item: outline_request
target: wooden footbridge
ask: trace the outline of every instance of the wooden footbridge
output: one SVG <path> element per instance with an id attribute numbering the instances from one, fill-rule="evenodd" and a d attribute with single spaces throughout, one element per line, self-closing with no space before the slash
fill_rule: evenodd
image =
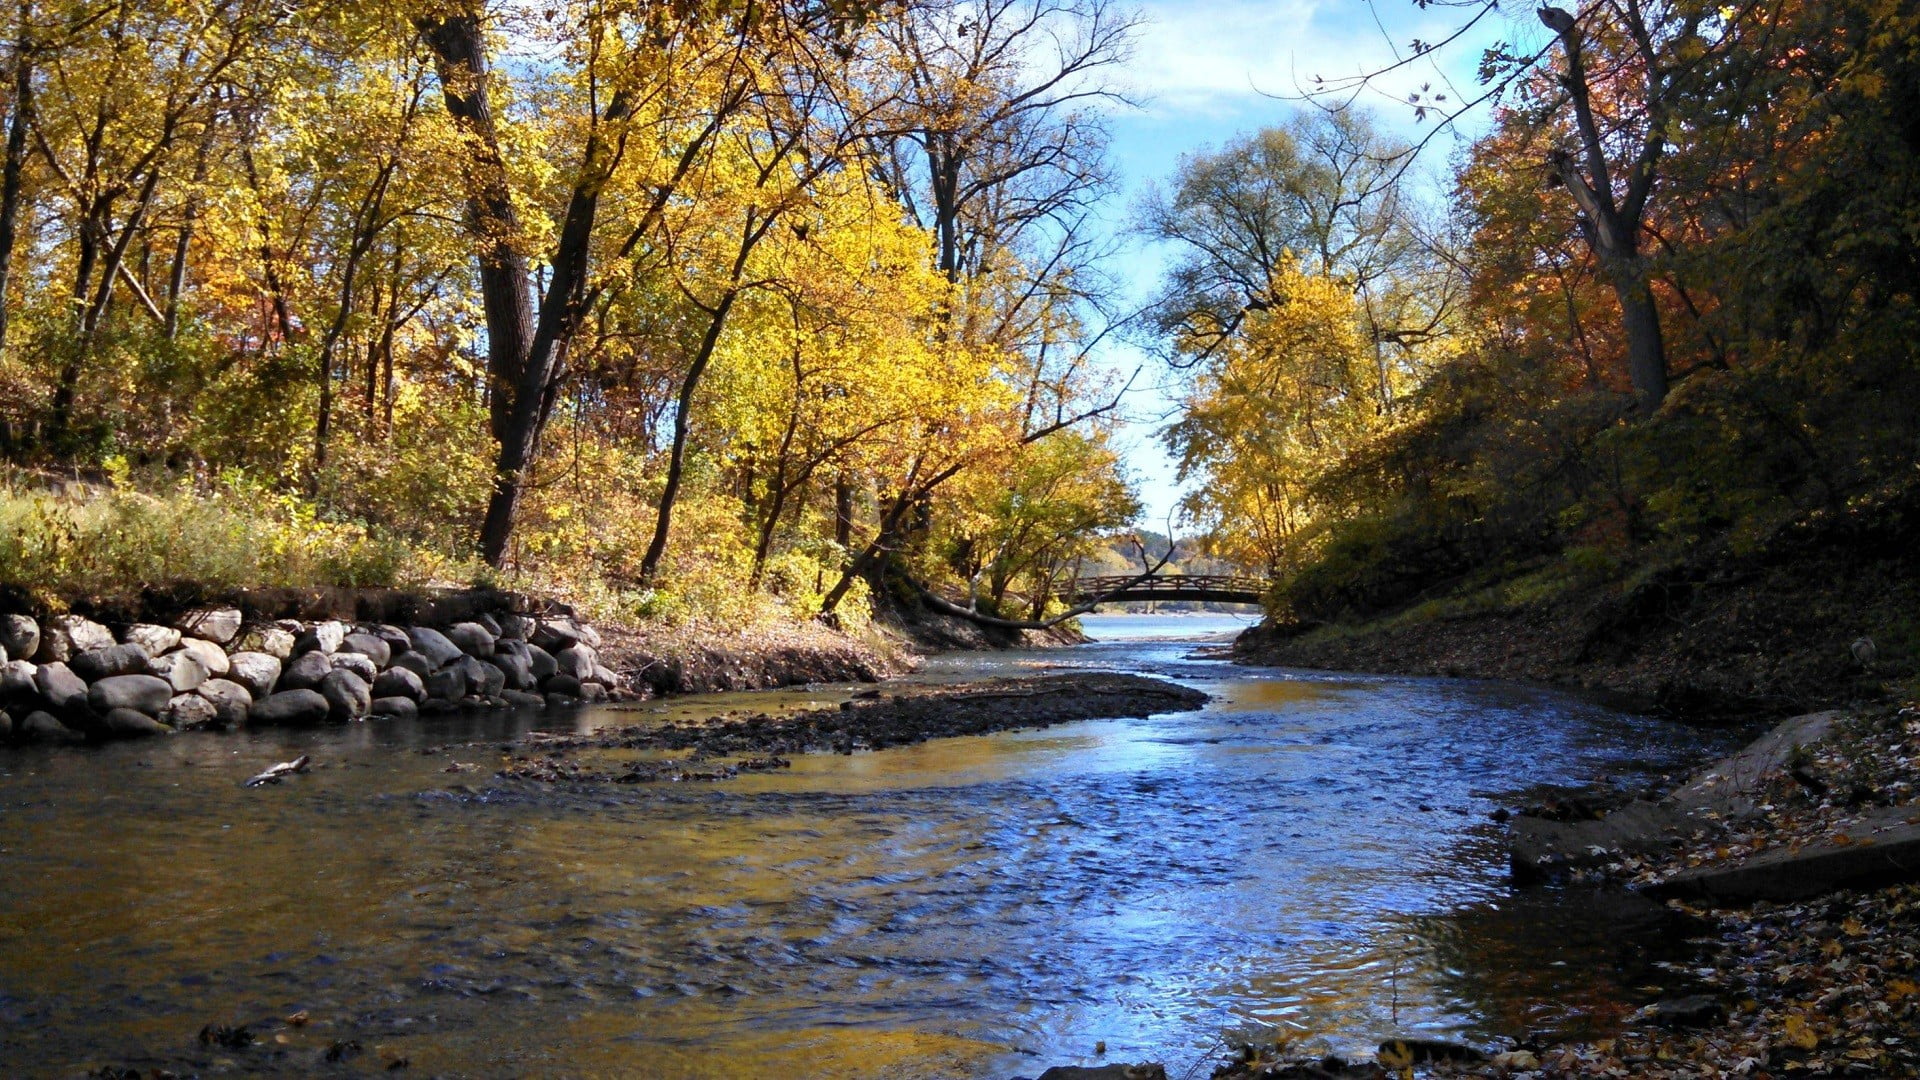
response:
<path id="1" fill-rule="evenodd" d="M 1069 606 L 1093 602 L 1174 601 L 1197 601 L 1250 604 L 1258 604 L 1270 585 L 1265 579 L 1245 576 L 1190 574 L 1157 574 L 1143 578 L 1136 576 L 1104 576 L 1073 579 L 1061 592 L 1061 597 Z"/>

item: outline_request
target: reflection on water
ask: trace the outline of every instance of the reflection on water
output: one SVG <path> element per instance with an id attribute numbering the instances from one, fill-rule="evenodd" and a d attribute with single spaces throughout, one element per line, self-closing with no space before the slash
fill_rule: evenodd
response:
<path id="1" fill-rule="evenodd" d="M 1495 685 L 1251 671 L 1188 656 L 1191 645 L 1133 640 L 1047 653 L 939 659 L 924 676 L 935 680 L 1061 665 L 1149 671 L 1193 683 L 1220 699 L 1203 712 L 944 741 L 866 755 L 800 757 L 792 770 L 721 784 L 559 789 L 489 779 L 504 742 L 533 719 L 478 718 L 171 739 L 75 753 L 9 752 L 0 771 L 0 1074 L 71 1076 L 110 1063 L 201 1071 L 311 1071 L 330 1042 L 357 1041 L 366 1071 L 405 1056 L 424 1074 L 619 1076 L 1009 1076 L 1079 1059 L 1104 1040 L 1113 1058 L 1193 1063 L 1224 1030 L 1276 1025 L 1346 1050 L 1406 1028 L 1481 1038 L 1542 1026 L 1575 1029 L 1617 1016 L 1648 937 L 1570 929 L 1622 924 L 1508 892 L 1497 831 L 1484 818 L 1502 791 L 1610 770 L 1626 777 L 1703 752 L 1698 737 L 1544 692 Z M 662 714 L 837 701 L 846 688 L 681 701 Z M 205 1023 L 261 1023 L 267 1044 L 241 1051 L 202 1048 L 193 1038 Z M 323 767 L 277 788 L 239 788 L 260 766 L 306 752 Z M 302 1010 L 312 1022 L 294 1030 L 276 1020 Z M 1542 1014 L 1524 1007 L 1539 994 L 1558 1003 Z"/>

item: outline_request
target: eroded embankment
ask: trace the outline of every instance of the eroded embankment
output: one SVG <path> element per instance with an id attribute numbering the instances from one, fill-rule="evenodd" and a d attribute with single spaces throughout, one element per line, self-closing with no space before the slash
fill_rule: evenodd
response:
<path id="1" fill-rule="evenodd" d="M 1786 527 L 1752 550 L 1708 545 L 1664 565 L 1623 564 L 1596 579 L 1554 560 L 1478 577 L 1476 586 L 1438 581 L 1388 610 L 1334 624 L 1282 622 L 1249 630 L 1235 646 L 1243 662 L 1330 670 L 1497 678 L 1614 691 L 1634 706 L 1688 718 L 1747 720 L 1782 717 L 1886 697 L 1886 685 L 1920 675 L 1920 543 L 1920 486 L 1895 497 L 1847 512 L 1818 514 Z"/>

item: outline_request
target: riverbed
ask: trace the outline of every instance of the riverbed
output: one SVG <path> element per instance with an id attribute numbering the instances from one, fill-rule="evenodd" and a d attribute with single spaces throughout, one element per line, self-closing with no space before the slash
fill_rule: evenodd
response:
<path id="1" fill-rule="evenodd" d="M 201 1074 L 372 1072 L 404 1058 L 418 1075 L 1013 1077 L 1061 1063 L 1157 1059 L 1176 1076 L 1236 1033 L 1350 1053 L 1399 1032 L 1484 1041 L 1530 1030 L 1603 1032 L 1642 999 L 1636 988 L 1676 943 L 1633 913 L 1508 887 L 1501 831 L 1487 816 L 1528 786 L 1612 776 L 1627 786 L 1685 766 L 1733 741 L 1537 688 L 1450 680 L 1343 676 L 1235 667 L 1209 648 L 1245 622 L 1228 616 L 1091 617 L 1096 644 L 1045 652 L 935 657 L 914 678 L 939 682 L 1076 667 L 1159 675 L 1214 695 L 1201 711 L 938 741 L 874 753 L 801 755 L 791 769 L 716 783 L 560 786 L 495 779 L 506 742 L 518 734 L 722 712 L 833 705 L 859 686 L 687 698 L 626 712 L 443 718 L 312 731 L 183 736 L 76 751 L 0 750 L 0 1075 L 79 1076 L 109 1065 Z M 274 787 L 242 788 L 246 776 L 303 753 L 317 768 Z M 261 1042 L 243 1049 L 201 1043 L 206 1025 L 246 1026 Z"/>

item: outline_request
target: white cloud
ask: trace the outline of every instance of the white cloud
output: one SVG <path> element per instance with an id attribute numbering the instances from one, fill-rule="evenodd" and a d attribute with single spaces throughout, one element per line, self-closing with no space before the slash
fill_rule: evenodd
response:
<path id="1" fill-rule="evenodd" d="M 1140 9 L 1146 20 L 1126 74 L 1130 89 L 1145 98 L 1149 114 L 1224 114 L 1270 98 L 1297 95 L 1310 88 L 1315 75 L 1332 82 L 1375 71 L 1407 55 L 1413 39 L 1436 43 L 1457 28 L 1463 12 L 1451 6 L 1418 10 L 1410 0 L 1382 0 L 1374 5 L 1351 0 L 1151 0 Z M 1376 109 L 1427 84 L 1453 101 L 1473 91 L 1472 77 L 1480 49 L 1510 27 L 1504 18 L 1494 17 L 1464 40 L 1431 57 L 1422 58 L 1383 79 L 1360 100 Z"/>

